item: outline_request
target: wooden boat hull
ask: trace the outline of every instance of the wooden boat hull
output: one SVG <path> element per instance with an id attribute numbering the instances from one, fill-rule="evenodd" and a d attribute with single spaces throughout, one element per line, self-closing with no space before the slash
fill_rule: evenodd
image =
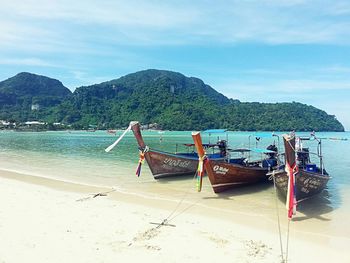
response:
<path id="1" fill-rule="evenodd" d="M 202 143 L 201 137 L 199 132 L 193 132 L 192 136 L 197 149 L 198 155 L 202 158 L 207 158 L 204 162 L 205 170 L 208 176 L 213 189 L 215 193 L 219 193 L 224 191 L 230 189 L 238 187 L 245 185 L 257 183 L 267 181 L 267 173 L 270 169 L 267 167 L 262 167 L 258 162 L 247 164 L 242 164 L 234 163 L 232 159 L 228 162 L 213 160 L 208 156 L 206 156 L 203 148 Z"/>
<path id="2" fill-rule="evenodd" d="M 179 154 L 173 154 L 154 150 L 150 150 L 145 153 L 145 158 L 152 173 L 155 179 L 158 179 L 172 176 L 193 175 L 195 174 L 198 166 L 198 157 L 191 158 L 187 156 L 183 156 Z"/>
<path id="3" fill-rule="evenodd" d="M 236 164 L 221 162 L 210 160 L 208 165 L 206 167 L 206 171 L 209 177 L 213 189 L 215 193 L 219 193 L 224 191 L 230 189 L 238 187 L 245 185 L 257 183 L 262 182 L 266 182 L 268 178 L 266 175 L 269 169 L 256 166 L 245 166 Z"/>
<path id="4" fill-rule="evenodd" d="M 298 166 L 298 170 L 295 175 L 295 196 L 297 201 L 307 199 L 321 192 L 326 186 L 330 178 L 330 177 L 324 168 L 320 168 L 315 165 L 310 163 L 309 154 L 308 149 L 307 151 L 302 148 L 296 146 L 296 139 L 295 135 L 283 135 L 284 142 L 286 166 L 292 167 L 290 168 Z M 271 173 L 274 177 L 275 182 L 277 190 L 282 196 L 286 197 L 287 195 L 289 176 L 283 166 L 279 169 Z M 311 165 L 314 166 L 313 171 L 309 171 L 307 167 Z M 321 152 L 319 147 L 318 154 Z M 319 142 L 319 146 L 320 148 L 320 140 Z M 299 137 L 299 141 L 301 140 Z"/>
<path id="5" fill-rule="evenodd" d="M 324 171 L 324 175 L 318 173 L 305 171 L 306 170 L 300 170 L 298 174 L 295 175 L 296 180 L 295 189 L 297 202 L 302 200 L 307 199 L 321 192 L 326 186 L 330 178 L 328 174 Z M 282 196 L 286 197 L 287 193 L 288 181 L 288 177 L 287 173 L 283 170 L 278 170 L 273 173 L 275 180 L 276 187 L 278 191 Z"/>
<path id="6" fill-rule="evenodd" d="M 177 153 L 173 153 L 165 152 L 149 148 L 145 143 L 142 136 L 140 128 L 140 124 L 137 122 L 132 122 L 130 125 L 138 144 L 140 150 L 144 151 L 145 158 L 152 173 L 154 178 L 157 179 L 174 176 L 190 175 L 194 175 L 198 167 L 198 155 L 194 153 Z M 225 158 L 216 156 L 215 159 L 219 160 L 223 160 Z"/>

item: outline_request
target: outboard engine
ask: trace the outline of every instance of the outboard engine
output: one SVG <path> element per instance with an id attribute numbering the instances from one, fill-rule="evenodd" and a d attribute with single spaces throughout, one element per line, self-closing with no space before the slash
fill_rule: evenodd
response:
<path id="1" fill-rule="evenodd" d="M 217 143 L 217 145 L 220 151 L 220 155 L 224 157 L 226 157 L 227 153 L 227 141 L 225 140 L 219 140 Z"/>
<path id="2" fill-rule="evenodd" d="M 277 155 L 278 149 L 276 145 L 272 144 L 273 145 L 269 145 L 266 149 L 272 151 L 274 151 L 274 153 L 266 153 L 266 155 L 267 155 L 269 159 L 275 159 Z"/>
<path id="3" fill-rule="evenodd" d="M 269 145 L 266 149 L 272 151 L 274 152 L 272 152 L 266 153 L 267 157 L 267 158 L 263 160 L 262 165 L 264 167 L 268 167 L 270 171 L 270 169 L 274 168 L 272 167 L 276 167 L 278 163 L 277 160 L 278 149 L 276 145 L 272 144 L 273 145 Z"/>
<path id="4" fill-rule="evenodd" d="M 300 152 L 299 150 L 297 153 L 297 159 L 299 166 L 305 167 L 306 165 L 306 164 L 310 163 L 309 149 L 307 148 L 302 148 Z"/>

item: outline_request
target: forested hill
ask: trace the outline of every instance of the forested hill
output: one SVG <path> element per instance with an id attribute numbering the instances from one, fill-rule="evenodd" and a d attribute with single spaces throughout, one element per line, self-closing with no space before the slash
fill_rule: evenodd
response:
<path id="1" fill-rule="evenodd" d="M 64 87 L 62 83 L 58 80 L 25 72 L 22 72 L 11 78 L 0 82 L 0 120 L 9 120 L 24 121 L 37 118 L 37 112 L 32 112 L 32 107 L 36 108 L 43 114 L 49 109 L 60 104 L 72 94 L 68 88 Z"/>
<path id="2" fill-rule="evenodd" d="M 65 97 L 71 94 L 71 92 L 68 88 L 64 87 L 62 83 L 58 80 L 26 72 L 22 72 L 13 77 L 6 80 L 0 82 L 0 91 L 10 93 L 19 97 L 24 96 L 31 96 L 29 97 L 38 96 L 48 96 Z"/>
<path id="3" fill-rule="evenodd" d="M 12 119 L 20 121 L 35 117 L 39 120 L 50 122 L 59 122 L 70 124 L 76 128 L 85 128 L 91 125 L 96 125 L 101 128 L 118 128 L 127 126 L 130 120 L 137 120 L 144 124 L 157 123 L 162 129 L 179 130 L 198 130 L 210 128 L 227 128 L 233 130 L 295 130 L 304 131 L 308 130 L 323 131 L 344 131 L 343 125 L 335 117 L 314 107 L 299 103 L 255 103 L 241 102 L 237 100 L 229 99 L 204 83 L 199 78 L 187 77 L 179 73 L 169 71 L 152 69 L 133 73 L 117 79 L 89 86 L 78 87 L 73 94 L 64 94 L 60 102 L 52 105 L 45 105 L 34 111 L 30 107 L 22 106 L 22 111 L 27 111 L 26 115 L 8 111 L 4 112 L 3 100 L 1 92 L 4 87 L 8 91 L 12 89 L 10 85 L 4 85 L 5 81 L 0 83 L 0 119 Z M 27 96 L 36 92 L 32 90 Z M 37 102 L 40 95 L 35 96 Z"/>

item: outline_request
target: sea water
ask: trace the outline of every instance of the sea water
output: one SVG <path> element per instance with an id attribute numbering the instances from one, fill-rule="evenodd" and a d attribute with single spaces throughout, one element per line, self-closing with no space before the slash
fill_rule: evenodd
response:
<path id="1" fill-rule="evenodd" d="M 218 195 L 214 193 L 207 178 L 203 179 L 203 188 L 201 193 L 197 193 L 193 176 L 187 176 L 158 180 L 154 180 L 146 162 L 142 167 L 141 176 L 137 178 L 135 171 L 138 163 L 139 155 L 137 144 L 131 131 L 123 139 L 110 153 L 103 151 L 120 136 L 123 131 L 118 131 L 116 135 L 111 135 L 104 131 L 89 132 L 83 131 L 18 132 L 10 131 L 0 131 L 0 169 L 61 180 L 114 188 L 127 193 L 153 198 L 173 200 L 175 207 L 178 200 L 196 201 L 204 209 L 217 209 L 219 215 L 221 211 L 244 214 L 250 217 L 263 218 L 272 221 L 276 219 L 276 197 L 274 188 L 272 183 L 249 186 L 231 190 Z M 338 133 L 324 132 L 317 133 L 317 137 L 326 138 L 322 142 L 322 149 L 325 167 L 331 178 L 326 189 L 319 195 L 302 203 L 298 204 L 298 216 L 294 219 L 305 231 L 325 237 L 340 237 L 345 239 L 345 244 L 349 245 L 350 235 L 350 228 L 344 228 L 344 222 L 350 222 L 350 179 L 349 175 L 350 167 L 350 132 Z M 213 143 L 220 139 L 227 139 L 231 148 L 259 147 L 264 148 L 272 143 L 279 144 L 279 148 L 283 150 L 283 143 L 281 137 L 271 136 L 269 132 L 255 134 L 251 132 L 230 132 L 226 134 L 203 135 L 203 142 L 209 142 Z M 184 146 L 185 143 L 193 143 L 190 131 L 144 131 L 143 136 L 147 145 L 152 148 L 165 151 L 178 152 L 192 150 Z M 283 217 L 284 211 L 283 200 L 278 199 L 277 209 Z M 316 142 L 309 142 L 310 149 L 315 151 Z M 331 138 L 343 138 L 348 140 L 335 140 Z M 298 133 L 298 135 L 310 135 L 307 133 Z M 260 158 L 256 155 L 251 158 Z"/>

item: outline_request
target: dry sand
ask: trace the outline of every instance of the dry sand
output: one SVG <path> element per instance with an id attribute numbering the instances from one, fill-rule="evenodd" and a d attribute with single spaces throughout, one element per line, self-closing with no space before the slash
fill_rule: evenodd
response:
<path id="1" fill-rule="evenodd" d="M 205 209 L 196 203 L 176 203 L 164 200 L 156 200 L 145 197 L 123 193 L 110 189 L 70 183 L 44 178 L 0 171 L 0 263 L 37 262 L 85 262 L 245 262 L 281 262 L 279 239 L 277 225 L 261 226 L 255 218 L 244 218 L 244 215 L 227 216 L 215 210 Z M 296 231 L 298 222 L 291 222 L 291 231 L 289 247 L 289 262 L 350 262 L 350 254 L 332 246 L 332 242 L 344 242 L 341 238 L 330 238 L 318 243 L 317 237 Z M 158 228 L 149 222 L 161 222 L 170 215 L 170 226 L 162 226 Z M 282 234 L 285 242 L 286 227 L 282 226 Z M 109 192 L 106 196 L 102 195 L 94 196 L 94 194 Z"/>

